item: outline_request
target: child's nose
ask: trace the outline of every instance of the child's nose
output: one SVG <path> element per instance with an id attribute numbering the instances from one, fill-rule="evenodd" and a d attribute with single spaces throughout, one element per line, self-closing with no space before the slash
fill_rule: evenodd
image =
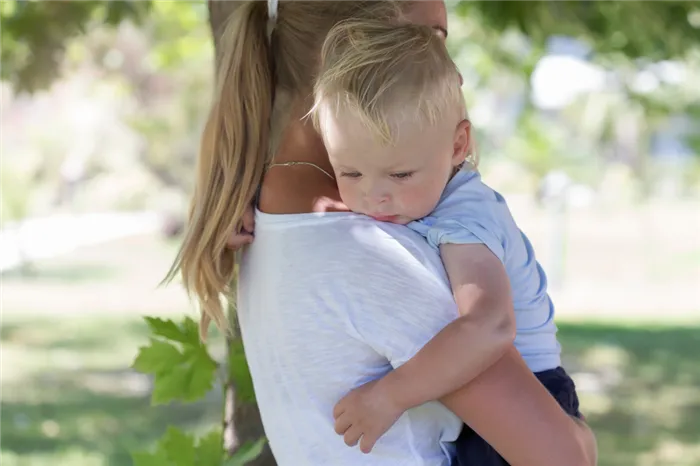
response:
<path id="1" fill-rule="evenodd" d="M 368 201 L 372 204 L 382 204 L 387 202 L 391 198 L 386 190 L 378 189 L 372 189 L 367 193 L 366 197 Z"/>

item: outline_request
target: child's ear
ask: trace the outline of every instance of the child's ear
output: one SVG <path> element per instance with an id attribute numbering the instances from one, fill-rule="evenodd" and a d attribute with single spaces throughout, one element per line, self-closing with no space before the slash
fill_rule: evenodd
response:
<path id="1" fill-rule="evenodd" d="M 469 120 L 463 119 L 458 125 L 455 131 L 453 151 L 453 166 L 458 166 L 464 162 L 469 154 L 468 153 L 471 146 L 471 125 Z"/>

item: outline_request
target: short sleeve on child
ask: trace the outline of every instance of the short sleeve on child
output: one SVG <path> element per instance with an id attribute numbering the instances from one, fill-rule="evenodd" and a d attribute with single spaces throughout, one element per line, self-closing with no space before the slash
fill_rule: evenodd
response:
<path id="1" fill-rule="evenodd" d="M 443 244 L 484 244 L 503 263 L 505 259 L 504 246 L 500 238 L 494 233 L 495 225 L 490 227 L 483 221 L 465 216 L 450 218 L 443 218 L 427 217 L 412 224 L 411 227 L 423 235 L 430 244 L 436 248 Z"/>
<path id="2" fill-rule="evenodd" d="M 437 206 L 430 215 L 408 224 L 410 228 L 424 236 L 431 246 L 437 249 L 443 244 L 484 244 L 504 264 L 508 235 L 519 231 L 512 221 L 504 199 L 497 193 L 483 183 L 478 173 L 459 171 L 448 184 Z"/>

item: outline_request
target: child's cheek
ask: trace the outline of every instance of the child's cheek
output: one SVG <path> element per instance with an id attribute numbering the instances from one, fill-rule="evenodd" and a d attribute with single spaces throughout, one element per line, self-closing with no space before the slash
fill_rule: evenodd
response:
<path id="1" fill-rule="evenodd" d="M 436 204 L 435 193 L 435 188 L 430 184 L 422 183 L 419 185 L 413 186 L 405 192 L 405 202 L 403 205 L 410 209 L 412 218 L 420 218 L 429 214 L 433 209 L 435 202 Z"/>
<path id="2" fill-rule="evenodd" d="M 342 180 L 339 184 L 339 188 L 342 200 L 351 210 L 356 211 L 361 210 L 361 196 L 358 184 L 356 183 L 342 182 Z"/>
<path id="3" fill-rule="evenodd" d="M 426 193 L 414 187 L 405 189 L 402 193 L 402 204 L 404 208 L 408 209 L 408 214 L 412 217 L 416 217 L 420 215 L 422 207 L 425 203 L 425 199 L 424 198 Z"/>

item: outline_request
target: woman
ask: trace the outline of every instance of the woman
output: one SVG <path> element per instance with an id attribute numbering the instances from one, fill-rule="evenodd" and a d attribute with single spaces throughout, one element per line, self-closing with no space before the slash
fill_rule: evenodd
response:
<path id="1" fill-rule="evenodd" d="M 278 464 L 284 465 L 313 464 L 442 465 L 450 463 L 449 443 L 458 436 L 462 418 L 491 444 L 513 465 L 534 466 L 591 465 L 591 431 L 568 417 L 537 381 L 514 349 L 470 384 L 440 400 L 407 412 L 367 456 L 345 444 L 333 431 L 333 406 L 344 394 L 402 364 L 457 315 L 440 259 L 421 238 L 400 226 L 375 222 L 365 217 L 332 210 L 339 209 L 339 195 L 322 142 L 304 115 L 308 112 L 316 60 L 325 35 L 334 24 L 348 17 L 399 18 L 398 4 L 390 2 L 287 2 L 270 12 L 264 2 L 246 2 L 236 12 L 221 39 L 223 51 L 216 100 L 205 131 L 190 224 L 175 269 L 181 269 L 185 286 L 200 298 L 205 329 L 211 318 L 222 327 L 226 325 L 218 297 L 231 279 L 234 253 L 225 250 L 229 232 L 238 230 L 247 207 L 259 189 L 255 244 L 245 253 L 241 268 L 238 309 L 243 337 L 265 429 Z M 401 2 L 402 20 L 431 26 L 444 37 L 448 33 L 443 2 Z"/>

